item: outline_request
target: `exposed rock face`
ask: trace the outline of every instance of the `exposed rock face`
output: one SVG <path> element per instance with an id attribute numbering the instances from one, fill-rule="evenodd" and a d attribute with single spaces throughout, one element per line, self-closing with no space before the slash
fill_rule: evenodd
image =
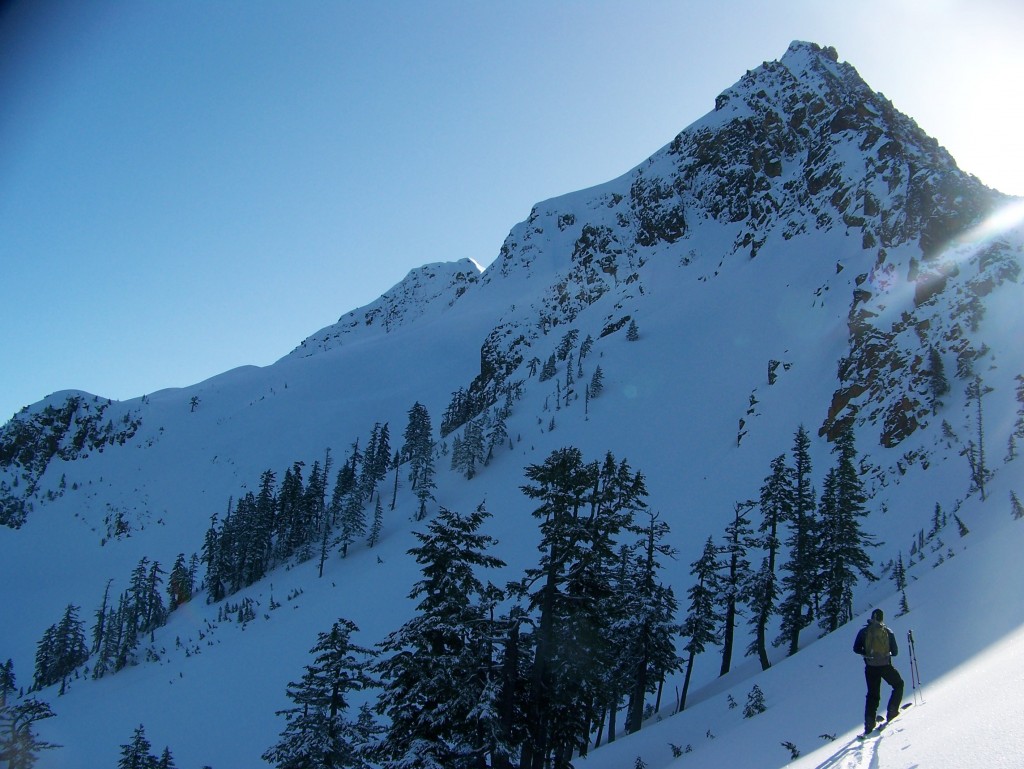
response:
<path id="1" fill-rule="evenodd" d="M 812 259 L 801 238 L 812 233 L 857 238 L 872 270 L 858 276 L 849 311 L 849 352 L 838 368 L 839 385 L 819 431 L 832 438 L 843 425 L 859 417 L 881 426 L 881 443 L 892 447 L 916 430 L 931 412 L 921 346 L 935 345 L 963 361 L 973 354 L 962 332 L 928 309 L 937 296 L 956 288 L 959 316 L 970 315 L 974 296 L 1002 280 L 1016 279 L 1017 261 L 996 243 L 988 258 L 973 261 L 970 274 L 944 251 L 950 242 L 991 213 L 1005 198 L 959 170 L 951 156 L 881 95 L 872 91 L 851 65 L 839 61 L 835 50 L 797 41 L 779 61 L 751 70 L 716 99 L 714 110 L 675 137 L 670 144 L 628 174 L 607 184 L 540 204 L 512 232 L 482 282 L 533 278 L 546 286 L 529 307 L 508 312 L 483 343 L 481 373 L 468 387 L 472 402 L 482 409 L 497 401 L 506 382 L 529 355 L 527 349 L 602 298 L 615 309 L 645 290 L 645 264 L 652 259 L 674 258 L 681 265 L 756 256 L 770 237 L 792 243 L 793 258 Z M 914 287 L 910 315 L 889 323 L 894 293 L 903 284 Z M 933 321 L 946 337 L 903 332 Z M 612 309 L 605 329 L 622 328 L 627 313 Z M 908 260 L 906 246 L 917 246 Z"/>

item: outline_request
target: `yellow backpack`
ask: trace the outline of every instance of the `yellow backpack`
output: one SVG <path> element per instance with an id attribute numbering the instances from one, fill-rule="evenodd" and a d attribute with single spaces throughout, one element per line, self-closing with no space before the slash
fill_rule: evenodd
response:
<path id="1" fill-rule="evenodd" d="M 868 626 L 865 634 L 864 645 L 864 655 L 877 661 L 882 661 L 889 658 L 890 654 L 890 648 L 887 627 L 883 624 L 875 622 L 871 622 Z"/>

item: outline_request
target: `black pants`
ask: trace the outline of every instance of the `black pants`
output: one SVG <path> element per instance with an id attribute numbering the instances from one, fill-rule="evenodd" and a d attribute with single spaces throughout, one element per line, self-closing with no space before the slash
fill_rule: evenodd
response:
<path id="1" fill-rule="evenodd" d="M 890 664 L 885 666 L 865 666 L 865 675 L 867 686 L 867 691 L 865 709 L 865 730 L 869 731 L 874 728 L 876 721 L 876 716 L 880 700 L 881 683 L 883 680 L 893 688 L 887 706 L 887 719 L 893 719 L 899 712 L 904 690 L 904 681 L 896 669 Z"/>

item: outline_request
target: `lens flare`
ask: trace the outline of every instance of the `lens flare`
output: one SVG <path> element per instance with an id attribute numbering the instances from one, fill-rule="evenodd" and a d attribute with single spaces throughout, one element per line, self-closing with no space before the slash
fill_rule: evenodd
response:
<path id="1" fill-rule="evenodd" d="M 980 244 L 1022 225 L 1024 221 L 1024 199 L 1017 199 L 997 211 L 980 224 L 961 236 L 959 242 L 967 244 Z"/>

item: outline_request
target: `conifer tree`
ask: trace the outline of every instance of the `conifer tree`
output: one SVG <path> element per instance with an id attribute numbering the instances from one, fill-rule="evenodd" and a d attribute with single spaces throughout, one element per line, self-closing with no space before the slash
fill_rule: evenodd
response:
<path id="1" fill-rule="evenodd" d="M 304 463 L 296 460 L 291 468 L 286 471 L 282 481 L 278 497 L 278 514 L 276 522 L 276 547 L 278 561 L 284 561 L 294 555 L 303 544 L 308 541 L 309 511 L 303 476 Z"/>
<path id="2" fill-rule="evenodd" d="M 176 769 L 176 765 L 169 747 L 165 747 L 156 765 L 158 769 Z"/>
<path id="3" fill-rule="evenodd" d="M 682 627 L 683 636 L 688 639 L 684 647 L 687 657 L 684 682 L 678 706 L 679 711 L 684 710 L 696 655 L 705 651 L 706 645 L 717 640 L 716 630 L 722 618 L 717 611 L 718 579 L 720 565 L 717 549 L 714 544 L 712 537 L 708 537 L 701 555 L 691 566 L 691 574 L 698 579 L 687 593 L 690 600 L 688 613 Z"/>
<path id="4" fill-rule="evenodd" d="M 69 603 L 60 621 L 47 629 L 36 648 L 34 688 L 41 688 L 61 682 L 60 694 L 64 694 L 68 677 L 73 673 L 75 669 L 87 661 L 89 654 L 83 625 L 78 616 L 79 607 Z"/>
<path id="5" fill-rule="evenodd" d="M 720 676 L 730 671 L 734 643 L 735 627 L 739 603 L 745 598 L 745 586 L 750 582 L 750 563 L 747 559 L 747 551 L 752 535 L 748 514 L 755 501 L 735 502 L 734 509 L 734 518 L 726 528 L 726 545 L 722 548 L 724 573 L 719 580 L 720 591 L 718 599 L 723 609 L 722 642 L 722 661 Z"/>
<path id="6" fill-rule="evenodd" d="M 228 594 L 220 555 L 221 551 L 220 535 L 217 525 L 217 514 L 212 514 L 210 521 L 210 525 L 206 533 L 202 550 L 202 559 L 206 566 L 207 603 L 213 603 L 223 599 Z"/>
<path id="7" fill-rule="evenodd" d="M 617 463 L 609 453 L 603 464 L 583 462 L 581 451 L 572 447 L 554 451 L 543 464 L 527 466 L 526 477 L 534 483 L 520 487 L 525 494 L 542 503 L 532 514 L 541 521 L 541 564 L 528 570 L 525 585 L 537 586 L 529 593 L 529 609 L 537 614 L 532 640 L 534 655 L 529 678 L 525 718 L 528 735 L 519 761 L 523 769 L 539 769 L 550 760 L 559 769 L 568 763 L 573 750 L 586 750 L 591 726 L 598 721 L 597 707 L 606 699 L 602 690 L 605 673 L 599 662 L 584 669 L 561 661 L 608 660 L 607 615 L 602 615 L 601 604 L 612 593 L 611 580 L 618 561 L 613 538 L 632 522 L 634 513 L 645 508 L 646 487 L 642 473 L 633 473 L 626 462 Z"/>
<path id="8" fill-rule="evenodd" d="M 410 484 L 420 502 L 416 520 L 423 520 L 426 516 L 426 500 L 433 500 L 434 478 L 435 471 L 433 458 L 434 446 L 431 422 L 427 409 L 417 401 L 410 410 L 408 423 L 404 436 L 404 442 L 401 453 L 410 462 Z"/>
<path id="9" fill-rule="evenodd" d="M 833 451 L 837 456 L 837 464 L 828 474 L 824 483 L 820 512 L 819 558 L 821 565 L 821 582 L 824 599 L 819 618 L 819 626 L 827 632 L 833 631 L 853 617 L 853 589 L 860 577 L 873 582 L 878 578 L 871 572 L 872 562 L 866 548 L 876 546 L 875 539 L 862 531 L 860 521 L 868 515 L 866 507 L 867 497 L 856 466 L 856 452 L 852 428 L 847 428 L 837 438 Z"/>
<path id="10" fill-rule="evenodd" d="M 798 652 L 800 631 L 814 620 L 814 599 L 819 571 L 816 549 L 817 535 L 816 509 L 811 479 L 810 440 L 805 428 L 801 425 L 795 435 L 793 453 L 793 465 L 790 469 L 792 496 L 791 516 L 789 522 L 790 534 L 786 541 L 789 551 L 789 560 L 781 567 L 785 574 L 781 581 L 784 597 L 778 609 L 781 619 L 781 633 L 774 643 L 778 645 L 788 643 L 788 655 Z"/>
<path id="11" fill-rule="evenodd" d="M 32 769 L 36 764 L 42 751 L 58 748 L 59 745 L 40 740 L 36 732 L 35 726 L 38 722 L 55 716 L 48 703 L 32 698 L 25 699 L 16 705 L 0 698 L 0 763 L 9 769 Z"/>
<path id="12" fill-rule="evenodd" d="M 105 631 L 105 624 L 108 612 L 108 606 L 110 585 L 113 581 L 111 578 L 106 585 L 101 605 L 94 615 L 96 620 L 93 626 L 91 652 L 95 653 L 99 652 L 102 647 Z"/>
<path id="13" fill-rule="evenodd" d="M 766 478 L 761 488 L 759 502 L 762 517 L 758 530 L 761 537 L 760 543 L 766 553 L 760 568 L 752 577 L 747 590 L 747 599 L 752 615 L 749 623 L 754 627 L 754 638 L 746 651 L 746 655 L 757 654 L 763 671 L 771 666 L 767 651 L 767 623 L 776 612 L 776 603 L 778 596 L 777 575 L 777 558 L 780 547 L 779 530 L 781 525 L 792 517 L 793 493 L 790 474 L 785 463 L 785 455 L 781 454 L 772 461 L 770 474 Z"/>
<path id="14" fill-rule="evenodd" d="M 249 559 L 252 564 L 248 582 L 249 585 L 262 578 L 271 567 L 273 556 L 273 540 L 276 524 L 278 505 L 276 485 L 276 474 L 268 469 L 261 474 L 251 530 L 251 550 Z"/>
<path id="15" fill-rule="evenodd" d="M 490 515 L 481 505 L 467 516 L 442 508 L 425 532 L 414 534 L 421 544 L 409 551 L 422 567 L 422 578 L 414 585 L 410 598 L 419 599 L 414 616 L 380 644 L 382 657 L 375 669 L 382 679 L 383 688 L 377 709 L 388 716 L 390 723 L 379 747 L 384 766 L 412 769 L 485 766 L 487 758 L 503 748 L 499 743 L 500 728 L 490 612 L 496 598 L 477 576 L 477 570 L 501 567 L 505 564 L 486 552 L 495 542 L 490 536 L 479 533 L 479 528 Z"/>
<path id="16" fill-rule="evenodd" d="M 174 610 L 191 599 L 194 588 L 193 579 L 186 564 L 184 554 L 179 552 L 169 576 L 167 589 L 169 601 L 169 610 Z M 106 596 L 104 596 L 104 606 L 106 603 Z"/>
<path id="17" fill-rule="evenodd" d="M 630 701 L 626 727 L 628 734 L 639 730 L 643 719 L 645 696 L 659 688 L 667 674 L 680 669 L 682 660 L 676 653 L 674 639 L 681 629 L 675 618 L 678 606 L 671 589 L 658 582 L 657 575 L 661 567 L 660 557 L 674 557 L 676 550 L 663 542 L 670 528 L 654 514 L 650 514 L 649 524 L 639 532 L 644 536 L 637 544 L 639 552 L 618 586 L 617 594 L 626 598 L 614 619 L 615 642 L 611 645 L 618 651 L 621 668 L 630 672 L 628 681 Z"/>
<path id="18" fill-rule="evenodd" d="M 588 392 L 590 398 L 596 398 L 600 396 L 603 391 L 604 386 L 603 381 L 604 374 L 600 364 L 595 369 L 589 385 Z"/>
<path id="19" fill-rule="evenodd" d="M 121 756 L 117 765 L 118 769 L 158 769 L 158 760 L 151 752 L 152 746 L 145 734 L 144 726 L 140 724 L 134 731 L 131 741 L 121 746 Z"/>
<path id="20" fill-rule="evenodd" d="M 539 381 L 543 382 L 553 378 L 557 372 L 557 366 L 555 354 L 553 352 L 544 364 L 540 372 Z"/>
<path id="21" fill-rule="evenodd" d="M 295 705 L 277 713 L 286 718 L 286 725 L 277 744 L 266 751 L 261 757 L 281 769 L 370 769 L 369 755 L 372 746 L 368 739 L 372 733 L 365 723 L 350 720 L 347 715 L 350 693 L 374 687 L 377 683 L 366 670 L 374 651 L 352 643 L 351 637 L 359 629 L 350 620 L 338 619 L 328 633 L 319 633 L 317 642 L 309 652 L 314 656 L 299 682 L 288 683 L 287 696 Z"/>
<path id="22" fill-rule="evenodd" d="M 986 484 L 991 474 L 986 462 L 985 445 L 985 438 L 982 401 L 985 395 L 993 391 L 991 387 L 984 385 L 981 377 L 976 375 L 973 381 L 966 387 L 966 395 L 969 401 L 973 401 L 975 405 L 975 431 L 977 442 L 970 440 L 962 452 L 968 459 L 971 472 L 972 488 L 978 490 L 982 501 L 986 500 Z"/>
<path id="23" fill-rule="evenodd" d="M 930 346 L 929 353 L 928 390 L 931 397 L 932 414 L 935 414 L 942 405 L 941 398 L 949 392 L 950 387 L 944 371 L 944 366 L 941 355 L 935 346 Z"/>
<path id="24" fill-rule="evenodd" d="M 9 658 L 6 663 L 0 667 L 0 707 L 6 707 L 8 699 L 16 690 L 16 679 L 14 669 L 13 661 Z"/>
<path id="25" fill-rule="evenodd" d="M 429 414 L 425 406 L 417 401 L 410 409 L 408 413 L 408 423 L 404 433 L 404 442 L 400 452 L 403 460 L 410 462 L 410 469 L 409 482 L 415 490 L 422 479 L 424 461 L 433 453 L 433 443 L 431 422 Z"/>
<path id="26" fill-rule="evenodd" d="M 358 539 L 364 536 L 366 532 L 366 522 L 363 497 L 357 484 L 346 495 L 343 501 L 340 520 L 339 537 L 342 557 L 347 557 L 349 547 Z"/>
<path id="27" fill-rule="evenodd" d="M 394 477 L 392 493 L 392 497 L 389 510 L 394 511 L 396 507 L 397 499 L 397 494 L 399 486 L 399 472 L 401 463 L 400 458 L 400 453 L 395 451 L 392 461 L 391 467 L 394 471 Z"/>
<path id="28" fill-rule="evenodd" d="M 376 502 L 373 520 L 371 526 L 367 542 L 368 546 L 372 548 L 375 547 L 379 540 L 383 524 L 383 510 L 380 498 L 378 497 Z"/>

